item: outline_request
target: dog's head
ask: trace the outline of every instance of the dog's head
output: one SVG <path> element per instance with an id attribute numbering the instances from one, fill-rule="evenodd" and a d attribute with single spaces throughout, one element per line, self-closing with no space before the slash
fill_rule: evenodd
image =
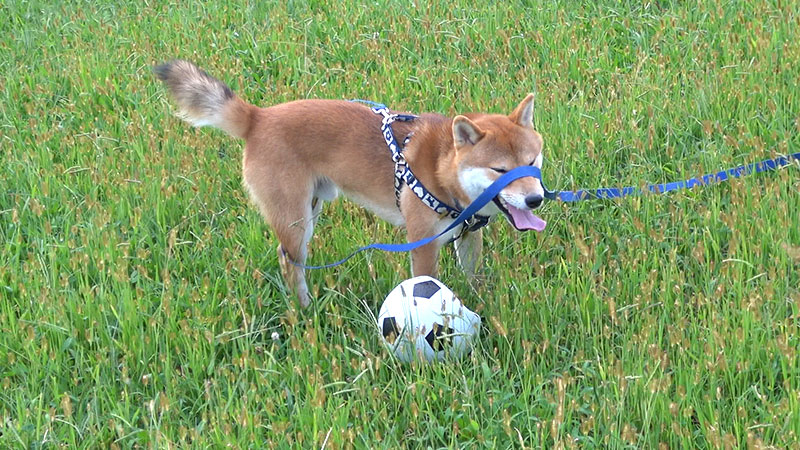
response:
<path id="1" fill-rule="evenodd" d="M 490 115 L 458 116 L 454 118 L 452 128 L 459 182 L 470 203 L 504 173 L 519 166 L 530 165 L 541 168 L 542 162 L 543 138 L 534 129 L 533 121 L 534 111 L 534 96 L 530 93 L 514 110 L 510 115 Z M 494 201 L 482 209 L 480 214 L 493 215 L 502 212 L 512 225 L 519 230 L 533 229 L 541 232 L 546 225 L 545 221 L 530 212 L 540 207 L 544 198 L 544 189 L 540 180 L 532 177 L 525 177 L 516 180 L 503 189 Z"/>

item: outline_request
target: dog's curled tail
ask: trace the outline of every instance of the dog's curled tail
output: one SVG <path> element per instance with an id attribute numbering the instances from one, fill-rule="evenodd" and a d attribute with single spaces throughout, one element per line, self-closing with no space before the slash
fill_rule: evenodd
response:
<path id="1" fill-rule="evenodd" d="M 246 138 L 251 127 L 252 116 L 256 107 L 249 104 L 236 96 L 230 88 L 222 82 L 209 75 L 191 62 L 184 60 L 175 60 L 156 66 L 153 70 L 157 77 L 164 82 L 180 109 L 179 116 L 196 127 L 200 127 L 209 125 L 220 129 L 237 138 Z"/>

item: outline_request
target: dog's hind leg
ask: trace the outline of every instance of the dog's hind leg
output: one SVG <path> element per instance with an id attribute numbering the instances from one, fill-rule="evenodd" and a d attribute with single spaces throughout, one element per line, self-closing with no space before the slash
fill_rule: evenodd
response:
<path id="1" fill-rule="evenodd" d="M 283 278 L 296 295 L 303 307 L 310 306 L 311 296 L 306 282 L 304 269 L 295 264 L 305 264 L 308 252 L 307 245 L 311 238 L 316 220 L 312 213 L 312 209 L 310 205 L 303 217 L 293 222 L 274 227 L 280 243 L 277 250 L 280 265 Z"/>
<path id="2" fill-rule="evenodd" d="M 321 207 L 321 201 L 317 201 L 317 208 L 312 207 L 313 193 L 313 184 L 291 186 L 274 182 L 274 174 L 267 174 L 262 170 L 246 170 L 244 172 L 245 183 L 265 219 L 272 228 L 280 244 L 277 249 L 282 275 L 287 285 L 296 295 L 303 307 L 310 305 L 311 297 L 305 278 L 304 269 L 294 264 L 305 264 L 307 256 L 307 245 L 313 234 L 315 220 L 313 211 Z"/>

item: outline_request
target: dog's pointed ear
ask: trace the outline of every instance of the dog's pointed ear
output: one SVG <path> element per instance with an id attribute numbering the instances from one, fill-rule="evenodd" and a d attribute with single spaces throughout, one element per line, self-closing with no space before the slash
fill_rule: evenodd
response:
<path id="1" fill-rule="evenodd" d="M 532 128 L 534 127 L 534 94 L 531 93 L 527 95 L 523 101 L 516 107 L 509 117 L 511 121 L 521 126 Z"/>
<path id="2" fill-rule="evenodd" d="M 484 137 L 485 133 L 473 122 L 466 117 L 459 115 L 454 118 L 452 128 L 455 146 L 458 148 L 467 145 L 475 145 Z"/>

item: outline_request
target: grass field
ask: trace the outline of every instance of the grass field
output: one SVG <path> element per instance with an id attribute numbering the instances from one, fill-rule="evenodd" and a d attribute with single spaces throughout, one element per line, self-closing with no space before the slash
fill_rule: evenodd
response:
<path id="1" fill-rule="evenodd" d="M 273 237 L 240 187 L 241 144 L 216 130 L 190 128 L 179 120 L 150 68 L 175 56 L 194 60 L 252 103 L 266 105 L 299 98 L 369 98 L 401 110 L 452 113 L 472 111 L 508 112 L 529 92 L 537 92 L 536 126 L 546 139 L 545 181 L 560 189 L 672 181 L 800 150 L 800 4 L 795 0 L 679 2 L 422 2 L 230 1 L 199 4 L 83 1 L 49 2 L 8 0 L 0 10 L 0 448 L 379 447 L 561 447 L 724 448 L 773 446 L 800 448 L 800 166 L 699 190 L 625 200 L 546 205 L 540 214 L 550 223 L 544 233 L 517 233 L 501 219 L 488 228 L 483 283 L 472 284 L 457 268 L 452 250 L 443 252 L 441 277 L 487 323 L 478 348 L 462 363 L 407 367 L 393 360 L 381 345 L 372 319 L 386 293 L 409 274 L 406 255 L 368 253 L 339 268 L 310 273 L 316 296 L 312 309 L 300 310 L 281 284 Z M 311 264 L 329 262 L 370 241 L 401 242 L 405 235 L 341 199 L 327 206 L 311 248 Z"/>

